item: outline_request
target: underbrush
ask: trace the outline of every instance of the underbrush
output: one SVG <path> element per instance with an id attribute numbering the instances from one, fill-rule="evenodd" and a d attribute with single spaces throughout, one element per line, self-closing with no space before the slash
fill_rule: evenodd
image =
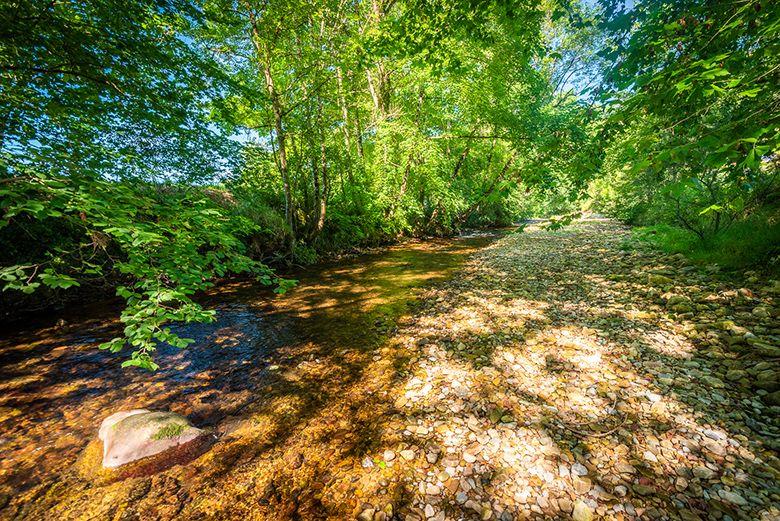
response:
<path id="1" fill-rule="evenodd" d="M 737 222 L 707 242 L 703 242 L 693 232 L 677 227 L 665 224 L 633 228 L 632 237 L 633 245 L 644 245 L 653 247 L 669 253 L 680 253 L 698 264 L 716 264 L 728 269 L 744 269 L 756 267 L 775 273 L 780 272 L 780 211 L 757 213 L 747 219 Z M 624 246 L 630 248 L 632 243 Z"/>

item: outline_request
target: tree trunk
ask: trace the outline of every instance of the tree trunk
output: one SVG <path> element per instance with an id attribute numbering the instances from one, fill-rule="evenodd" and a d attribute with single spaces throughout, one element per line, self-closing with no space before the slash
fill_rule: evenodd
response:
<path id="1" fill-rule="evenodd" d="M 451 176 L 451 180 L 454 180 L 457 176 L 470 151 L 470 145 L 467 145 L 462 153 L 459 158 L 454 168 L 453 172 Z"/>
<path id="2" fill-rule="evenodd" d="M 474 203 L 462 214 L 458 218 L 458 222 L 462 223 L 476 210 L 478 209 L 484 199 L 490 195 L 495 190 L 496 186 L 503 178 L 506 174 L 516 158 L 517 153 L 515 150 L 503 167 L 500 173 L 494 178 L 490 184 Z"/>
<path id="3" fill-rule="evenodd" d="M 380 58 L 375 65 L 376 71 L 373 75 L 371 69 L 367 69 L 366 72 L 369 90 L 374 105 L 376 119 L 384 119 L 390 113 L 391 97 L 390 72 L 386 70 L 384 62 Z M 378 26 L 386 15 L 385 8 L 379 0 L 371 0 L 372 11 L 371 22 L 374 27 Z"/>
<path id="4" fill-rule="evenodd" d="M 278 165 L 283 183 L 285 202 L 285 220 L 294 236 L 293 221 L 292 194 L 289 177 L 286 142 L 286 136 L 283 124 L 283 116 L 284 112 L 275 85 L 271 69 L 271 52 L 269 44 L 263 41 L 260 35 L 255 14 L 250 5 L 246 1 L 244 4 L 248 13 L 252 32 L 251 37 L 257 56 L 261 71 L 264 77 L 268 93 L 272 103 L 272 109 L 274 117 L 274 128 L 276 135 L 278 154 Z"/>
<path id="5" fill-rule="evenodd" d="M 285 218 L 287 223 L 291 230 L 293 230 L 292 194 L 289 179 L 286 145 L 286 136 L 283 125 L 283 112 L 278 98 L 270 68 L 270 56 L 267 56 L 263 66 L 263 71 L 266 81 L 268 92 L 272 102 L 272 108 L 274 116 L 274 127 L 276 135 L 279 159 L 279 167 L 283 183 L 285 202 Z"/>
<path id="6" fill-rule="evenodd" d="M 322 178 L 321 191 L 319 199 L 319 207 L 318 218 L 316 226 L 316 231 L 318 235 L 324 227 L 326 215 L 328 193 L 329 193 L 327 170 L 326 149 L 324 139 L 320 145 L 321 154 L 320 157 L 320 165 Z"/>

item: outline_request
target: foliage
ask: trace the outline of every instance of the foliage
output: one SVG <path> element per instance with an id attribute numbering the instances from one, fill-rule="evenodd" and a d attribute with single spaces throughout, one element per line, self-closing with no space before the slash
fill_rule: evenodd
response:
<path id="1" fill-rule="evenodd" d="M 605 154 L 601 177 L 591 184 L 590 193 L 597 209 L 632 223 L 648 224 L 667 223 L 684 230 L 681 235 L 695 237 L 701 248 L 716 251 L 730 241 L 730 230 L 768 214 L 763 210 L 778 194 L 778 97 L 780 26 L 777 2 L 708 2 L 693 0 L 638 3 L 624 10 L 618 2 L 604 1 L 601 25 L 605 31 L 605 45 L 600 54 L 611 66 L 604 76 L 604 99 L 610 101 L 604 126 Z"/>
<path id="2" fill-rule="evenodd" d="M 771 272 L 776 273 L 780 270 L 780 230 L 780 216 L 775 210 L 756 214 L 736 223 L 708 244 L 703 244 L 695 234 L 685 229 L 664 224 L 635 228 L 632 235 L 634 243 L 631 247 L 649 245 L 670 253 L 681 253 L 701 264 L 717 264 L 729 269 L 742 269 L 758 265 Z"/>
<path id="3" fill-rule="evenodd" d="M 180 337 L 165 326 L 171 322 L 211 321 L 215 313 L 192 301 L 194 294 L 212 286 L 214 280 L 230 273 L 252 272 L 268 283 L 272 283 L 272 274 L 266 267 L 246 256 L 240 239 L 253 231 L 254 227 L 249 221 L 218 206 L 203 190 L 182 188 L 175 185 L 151 185 L 139 182 L 117 183 L 99 179 L 29 175 L 11 178 L 2 188 L 3 236 L 18 235 L 30 226 L 57 221 L 73 231 L 73 239 L 65 246 L 54 245 L 39 256 L 21 259 L 19 264 L 3 267 L 0 274 L 5 290 L 11 289 L 29 293 L 41 286 L 66 288 L 79 285 L 81 277 L 104 277 L 111 270 L 120 275 L 116 292 L 128 303 L 121 316 L 125 334 L 100 346 L 113 352 L 121 351 L 128 343 L 133 349 L 131 356 L 123 365 L 153 369 L 157 367 L 150 357 L 158 341 L 185 348 L 192 340 Z"/>
<path id="4" fill-rule="evenodd" d="M 506 225 L 528 216 L 557 215 L 552 227 L 564 226 L 588 206 L 635 223 L 680 225 L 710 247 L 765 211 L 777 194 L 778 6 L 768 0 L 727 3 L 687 0 L 638 3 L 624 10 L 622 2 L 603 0 L 600 8 L 566 0 L 370 0 L 364 1 L 100 0 L 88 3 L 31 1 L 0 6 L 0 176 L 4 289 L 30 293 L 45 287 L 58 292 L 97 280 L 114 287 L 126 301 L 124 335 L 104 346 L 115 351 L 130 343 L 134 350 L 127 364 L 155 368 L 151 354 L 158 342 L 187 345 L 169 329 L 172 323 L 213 320 L 213 312 L 196 304 L 196 294 L 232 273 L 254 273 L 268 284 L 276 280 L 264 263 L 311 264 L 322 254 L 392 241 L 402 235 L 448 235 L 467 227 Z M 594 202 L 583 201 L 587 187 Z"/>

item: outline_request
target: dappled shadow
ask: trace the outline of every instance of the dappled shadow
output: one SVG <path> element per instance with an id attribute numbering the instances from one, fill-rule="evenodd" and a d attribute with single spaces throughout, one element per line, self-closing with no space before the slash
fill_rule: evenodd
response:
<path id="1" fill-rule="evenodd" d="M 725 359 L 731 372 L 778 362 L 743 347 L 739 358 L 729 354 L 724 345 L 735 347 L 733 336 L 723 340 L 722 325 L 704 313 L 692 313 L 683 307 L 671 312 L 658 303 L 673 302 L 663 291 L 701 292 L 701 280 L 661 281 L 670 288 L 659 290 L 647 282 L 648 268 L 658 270 L 656 257 L 629 257 L 615 249 L 592 253 L 591 248 L 599 232 L 620 233 L 611 224 L 604 230 L 581 229 L 552 237 L 542 251 L 533 251 L 532 240 L 509 238 L 482 254 L 469 275 L 450 285 L 418 319 L 415 334 L 424 335 L 424 356 L 407 387 L 406 416 L 435 426 L 439 443 L 455 454 L 477 448 L 485 455 L 470 461 L 459 458 L 452 468 L 456 482 L 442 511 L 452 517 L 481 517 L 489 507 L 491 516 L 513 519 L 531 516 L 569 517 L 575 507 L 606 517 L 710 519 L 773 519 L 778 515 L 776 479 L 780 468 L 773 447 L 777 418 L 749 392 L 750 387 L 719 380 Z M 498 468 L 503 478 L 475 495 L 463 487 L 465 476 Z M 740 313 L 741 322 L 758 333 L 767 331 L 752 314 Z M 723 315 L 739 314 L 721 301 L 716 309 Z M 436 470 L 418 477 L 423 482 L 436 484 Z M 418 505 L 430 504 L 430 498 L 420 495 Z M 706 302 L 713 302 L 712 295 L 698 295 Z M 448 321 L 459 320 L 455 330 Z M 697 319 L 694 329 L 686 322 Z"/>
<path id="2" fill-rule="evenodd" d="M 359 460 L 377 445 L 376 412 L 392 413 L 379 391 L 367 392 L 362 382 L 367 378 L 380 386 L 389 384 L 403 365 L 403 357 L 396 357 L 373 378 L 376 350 L 395 329 L 395 322 L 414 295 L 414 288 L 445 279 L 470 253 L 495 239 L 491 234 L 472 239 L 411 244 L 295 273 L 302 283 L 285 297 L 276 297 L 267 289 L 244 283 L 229 283 L 203 298 L 220 309 L 215 324 L 179 326 L 176 331 L 197 341 L 191 348 L 182 351 L 165 346 L 160 349 L 161 370 L 152 375 L 119 368 L 120 358 L 94 349 L 96 344 L 118 333 L 117 321 L 79 321 L 76 313 L 68 317 L 66 327 L 51 327 L 10 336 L 1 347 L 0 445 L 4 452 L 0 482 L 0 507 L 6 515 L 72 517 L 91 511 L 94 515 L 115 514 L 122 501 L 91 510 L 95 493 L 69 468 L 95 433 L 102 418 L 118 410 L 139 407 L 170 410 L 189 416 L 196 425 L 211 427 L 222 438 L 211 452 L 193 464 L 165 472 L 177 482 L 197 479 L 205 488 L 223 489 L 224 478 L 236 483 L 236 476 L 261 459 L 273 479 L 267 484 L 258 476 L 247 478 L 269 493 L 260 493 L 267 509 L 298 497 L 300 485 L 285 482 L 287 472 L 318 472 L 335 462 L 311 456 L 319 450 Z M 157 487 L 150 485 L 131 510 L 142 516 L 159 498 Z M 302 446 L 301 429 L 318 430 L 308 446 Z M 313 507 L 301 498 L 293 511 Z M 231 501 L 214 508 L 240 508 Z M 136 486 L 122 488 L 137 495 Z M 170 515 L 181 513 L 182 505 Z"/>
<path id="3" fill-rule="evenodd" d="M 204 326 L 204 345 L 216 344 L 219 330 L 240 356 L 208 362 L 180 359 L 170 387 L 139 387 L 147 398 L 160 391 L 159 404 L 213 423 L 221 439 L 214 449 L 190 465 L 120 486 L 95 489 L 69 475 L 57 475 L 62 487 L 45 480 L 9 504 L 16 514 L 72 518 L 88 511 L 91 516 L 130 519 L 160 518 L 361 519 L 569 519 L 773 519 L 777 517 L 779 463 L 774 450 L 777 414 L 754 388 L 779 362 L 748 343 L 776 344 L 772 297 L 758 282 L 740 292 L 733 283 L 701 275 L 678 258 L 620 250 L 627 231 L 607 221 L 551 232 L 536 229 L 506 237 L 482 250 L 483 243 L 452 248 L 441 242 L 410 256 L 399 250 L 353 266 L 335 265 L 316 276 L 303 274 L 301 288 L 269 306 L 252 288 L 234 284 L 228 288 L 236 307 L 222 314 L 235 322 Z M 419 301 L 410 306 L 410 288 L 430 283 Z M 449 278 L 465 255 L 476 253 L 457 277 Z M 257 343 L 273 325 L 278 328 L 267 345 Z M 14 365 L 15 378 L 24 378 L 30 369 Z M 770 308 L 769 318 L 751 310 L 760 304 Z M 56 388 L 55 373 L 50 373 L 47 387 Z M 78 390 L 57 399 L 66 404 Z M 113 392 L 107 380 L 102 393 Z"/>

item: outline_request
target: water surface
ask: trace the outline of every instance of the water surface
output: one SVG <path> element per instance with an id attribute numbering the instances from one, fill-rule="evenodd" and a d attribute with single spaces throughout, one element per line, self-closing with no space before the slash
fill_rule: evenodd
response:
<path id="1" fill-rule="evenodd" d="M 218 433 L 256 402 L 272 395 L 293 394 L 316 405 L 359 376 L 366 358 L 393 330 L 395 319 L 407 312 L 418 288 L 448 278 L 470 253 L 492 242 L 497 234 L 479 234 L 456 239 L 406 243 L 384 251 L 317 266 L 291 274 L 301 282 L 295 289 L 280 298 L 263 287 L 245 282 L 222 285 L 205 299 L 219 310 L 216 323 L 181 326 L 176 331 L 197 341 L 185 351 L 163 346 L 156 357 L 161 369 L 155 373 L 119 368 L 123 357 L 98 350 L 96 346 L 121 330 L 115 306 L 97 304 L 70 310 L 65 327 L 49 326 L 4 332 L 0 345 L 0 493 L 3 504 L 16 494 L 52 480 L 71 467 L 88 442 L 95 437 L 101 419 L 116 411 L 135 408 L 170 410 L 189 416 L 197 426 L 212 426 Z M 296 378 L 296 373 L 317 374 L 316 378 Z M 44 317 L 54 324 L 59 317 Z"/>

